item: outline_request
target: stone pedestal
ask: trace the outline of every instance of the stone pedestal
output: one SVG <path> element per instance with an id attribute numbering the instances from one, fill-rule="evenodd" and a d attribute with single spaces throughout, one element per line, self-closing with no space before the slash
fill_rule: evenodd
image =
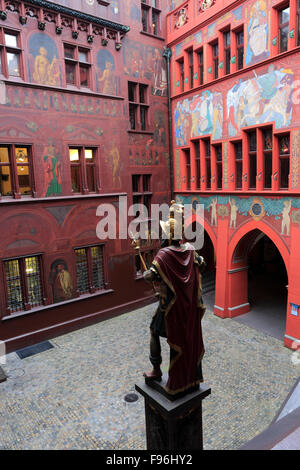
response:
<path id="1" fill-rule="evenodd" d="M 211 392 L 210 388 L 204 384 L 201 384 L 200 388 L 174 400 L 166 397 L 166 392 L 164 388 L 167 380 L 165 375 L 161 383 L 152 381 L 154 388 L 144 383 L 135 386 L 135 388 L 140 394 L 144 396 L 145 404 L 146 429 L 147 441 L 147 450 L 203 450 L 202 417 L 202 400 L 206 398 Z"/>
<path id="2" fill-rule="evenodd" d="M 7 379 L 7 378 L 2 368 L 0 366 L 0 383 L 6 381 Z"/>

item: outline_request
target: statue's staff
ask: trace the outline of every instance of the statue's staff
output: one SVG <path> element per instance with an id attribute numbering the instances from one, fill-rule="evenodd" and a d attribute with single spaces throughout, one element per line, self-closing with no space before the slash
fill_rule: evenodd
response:
<path id="1" fill-rule="evenodd" d="M 141 253 L 140 248 L 140 243 L 138 239 L 136 239 L 132 233 L 133 232 L 129 232 L 130 236 L 132 239 L 132 247 L 133 245 L 141 261 L 144 271 L 148 271 L 148 268 L 144 259 Z M 152 282 L 152 286 L 156 297 L 157 297 L 160 295 L 155 286 L 154 282 Z"/>

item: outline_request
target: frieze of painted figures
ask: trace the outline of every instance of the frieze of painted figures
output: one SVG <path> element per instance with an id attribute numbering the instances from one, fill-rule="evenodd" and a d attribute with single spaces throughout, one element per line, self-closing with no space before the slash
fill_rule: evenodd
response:
<path id="1" fill-rule="evenodd" d="M 11 108 L 25 108 L 43 111 L 50 111 L 60 113 L 65 113 L 91 115 L 100 115 L 104 117 L 120 117 L 124 115 L 122 103 L 113 100 L 65 93 L 58 91 L 54 91 L 38 89 L 22 88 L 17 88 L 14 86 L 7 85 L 6 88 L 4 101 L 0 106 L 5 106 Z"/>
<path id="2" fill-rule="evenodd" d="M 256 196 L 252 196 L 247 198 L 241 198 L 234 195 L 226 196 L 213 196 L 209 197 L 193 196 L 182 196 L 178 195 L 176 199 L 179 204 L 191 204 L 196 208 L 197 203 L 203 205 L 205 218 L 212 228 L 218 226 L 218 217 L 229 217 L 229 229 L 235 230 L 248 219 L 258 221 L 263 221 L 266 217 L 269 223 L 280 235 L 289 237 L 291 233 L 291 222 L 297 223 L 300 229 L 300 199 L 296 198 L 268 198 Z"/>
<path id="3" fill-rule="evenodd" d="M 276 129 L 288 128 L 292 123 L 297 124 L 296 119 L 293 114 L 295 109 L 294 101 L 297 96 L 294 86 L 296 75 L 295 67 L 280 64 L 269 66 L 267 72 L 263 73 L 253 71 L 248 78 L 236 81 L 230 80 L 228 85 L 230 88 L 222 94 L 215 86 L 214 91 L 208 90 L 203 91 L 201 95 L 195 95 L 191 98 L 178 100 L 174 112 L 175 134 L 177 147 L 188 145 L 189 139 L 199 136 L 211 134 L 213 140 L 229 137 L 235 137 L 241 134 L 242 128 L 271 122 L 275 124 Z"/>

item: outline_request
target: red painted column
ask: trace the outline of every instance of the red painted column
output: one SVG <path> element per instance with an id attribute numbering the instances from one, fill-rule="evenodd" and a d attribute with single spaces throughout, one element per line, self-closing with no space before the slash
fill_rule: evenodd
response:
<path id="1" fill-rule="evenodd" d="M 297 46 L 297 1 L 299 0 L 290 0 L 290 15 L 289 32 L 288 49 L 291 49 Z M 294 30 L 294 34 L 290 34 L 293 32 Z"/>
<path id="2" fill-rule="evenodd" d="M 219 317 L 224 318 L 228 317 L 228 263 L 227 259 L 228 255 L 228 229 L 229 221 L 228 217 L 223 219 L 218 217 L 218 240 L 216 254 L 216 282 L 215 297 L 214 314 Z"/>
<path id="3" fill-rule="evenodd" d="M 199 67 L 199 58 L 198 53 L 194 51 L 194 87 L 198 87 L 200 84 Z M 198 77 L 196 78 L 195 79 L 195 74 Z"/>
<path id="4" fill-rule="evenodd" d="M 228 269 L 228 316 L 231 318 L 244 314 L 250 311 L 250 305 L 248 301 L 248 266 L 243 267 Z"/>
<path id="5" fill-rule="evenodd" d="M 191 190 L 194 191 L 197 189 L 196 180 L 196 155 L 195 146 L 193 142 L 191 142 L 190 149 L 190 154 L 191 172 Z"/>
<path id="6" fill-rule="evenodd" d="M 242 170 L 243 178 L 242 187 L 243 191 L 248 191 L 249 189 L 249 147 L 247 135 L 245 132 L 242 132 L 243 155 L 243 172 Z"/>
<path id="7" fill-rule="evenodd" d="M 228 173 L 229 177 L 228 186 L 229 191 L 235 191 L 236 187 L 235 188 L 236 176 L 235 159 L 235 155 L 234 146 L 233 144 L 229 142 L 228 149 Z"/>
<path id="8" fill-rule="evenodd" d="M 221 77 L 225 76 L 225 63 L 224 44 L 224 36 L 223 32 L 219 31 L 218 35 L 219 51 L 219 65 L 222 63 L 223 63 L 223 67 L 221 68 L 219 67 L 219 72 L 218 76 Z"/>
<path id="9" fill-rule="evenodd" d="M 263 133 L 261 129 L 257 129 L 257 171 L 256 186 L 256 190 L 261 192 L 264 188 L 264 161 L 263 150 L 264 146 L 263 137 Z"/>
<path id="10" fill-rule="evenodd" d="M 212 45 L 209 43 L 204 46 L 204 64 L 205 78 L 205 82 L 209 82 L 213 80 L 213 60 Z M 206 63 L 206 67 L 205 65 Z"/>
<path id="11" fill-rule="evenodd" d="M 277 55 L 279 50 L 279 19 L 278 10 L 274 8 L 271 8 L 271 23 L 270 27 L 271 27 L 270 47 L 271 57 L 273 57 Z"/>
<path id="12" fill-rule="evenodd" d="M 231 58 L 235 57 L 235 59 L 233 63 L 231 59 L 231 73 L 233 73 L 238 70 L 237 61 L 238 63 L 237 50 L 237 40 L 235 32 L 231 30 Z"/>
<path id="13" fill-rule="evenodd" d="M 216 149 L 214 145 L 212 146 L 211 147 L 211 189 L 212 191 L 216 191 L 217 189 L 217 173 L 216 154 Z"/>
<path id="14" fill-rule="evenodd" d="M 184 91 L 186 91 L 190 90 L 189 75 L 189 56 L 187 51 L 184 51 Z"/>
<path id="15" fill-rule="evenodd" d="M 279 189 L 280 183 L 279 162 L 279 141 L 277 137 L 273 137 L 273 149 L 272 170 L 272 190 L 274 191 L 278 191 Z"/>
<path id="16" fill-rule="evenodd" d="M 201 138 L 200 141 L 200 159 L 201 177 L 201 191 L 205 191 L 206 189 L 206 172 L 205 153 L 205 145 L 203 140 Z"/>
<path id="17" fill-rule="evenodd" d="M 300 273 L 299 269 L 300 263 L 300 232 L 299 225 L 292 223 L 291 228 L 291 250 L 288 271 L 288 276 L 289 280 L 288 289 L 287 315 L 286 324 L 286 330 L 284 342 L 287 347 L 292 348 L 298 340 L 300 346 L 300 308 L 298 309 L 297 316 L 292 314 L 292 310 L 291 303 L 300 306 Z"/>

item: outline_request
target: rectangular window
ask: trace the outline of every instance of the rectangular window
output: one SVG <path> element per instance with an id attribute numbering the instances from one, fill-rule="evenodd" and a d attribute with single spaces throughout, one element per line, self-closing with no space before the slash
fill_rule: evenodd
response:
<path id="1" fill-rule="evenodd" d="M 71 175 L 72 189 L 73 193 L 91 193 L 96 192 L 96 149 L 92 148 L 78 147 L 69 147 L 69 154 L 71 171 Z"/>
<path id="2" fill-rule="evenodd" d="M 243 69 L 244 65 L 244 30 L 242 30 L 237 32 L 236 33 L 237 54 L 237 69 L 239 70 Z"/>
<path id="3" fill-rule="evenodd" d="M 184 60 L 182 59 L 177 61 L 178 65 L 179 72 L 179 76 L 180 90 L 182 93 L 184 90 L 184 84 L 185 80 L 184 73 Z"/>
<path id="4" fill-rule="evenodd" d="M 196 167 L 196 188 L 199 189 L 201 188 L 201 167 L 200 148 L 200 143 L 201 142 L 197 141 L 194 143 L 195 149 Z"/>
<path id="5" fill-rule="evenodd" d="M 103 249 L 102 244 L 97 246 L 93 246 L 75 249 L 76 265 L 77 285 L 77 289 L 80 295 L 97 291 L 105 289 L 104 276 Z"/>
<path id="6" fill-rule="evenodd" d="M 242 141 L 234 144 L 235 156 L 235 162 L 236 182 L 236 189 L 242 189 L 242 180 L 243 160 L 243 150 Z"/>
<path id="7" fill-rule="evenodd" d="M 289 5 L 279 10 L 278 9 L 279 21 L 279 51 L 280 53 L 284 52 L 288 50 L 289 25 L 290 14 L 290 10 Z"/>
<path id="8" fill-rule="evenodd" d="M 206 189 L 211 189 L 211 149 L 210 140 L 208 139 L 206 140 L 204 140 L 205 146 L 205 154 L 206 172 Z"/>
<path id="9" fill-rule="evenodd" d="M 160 5 L 160 0 L 141 0 L 141 10 L 142 28 L 143 32 L 146 32 L 153 35 L 158 36 L 160 33 L 160 16 L 161 12 Z"/>
<path id="10" fill-rule="evenodd" d="M 197 53 L 198 57 L 198 64 L 199 70 L 198 68 L 199 78 L 199 83 L 201 86 L 204 82 L 204 61 L 203 48 Z"/>
<path id="11" fill-rule="evenodd" d="M 148 127 L 148 111 L 149 107 L 148 100 L 148 86 L 146 85 L 133 82 L 128 82 L 128 92 L 129 110 L 129 114 L 130 130 L 140 130 L 145 131 Z"/>
<path id="12" fill-rule="evenodd" d="M 213 75 L 214 79 L 216 79 L 218 78 L 219 70 L 219 49 L 218 42 L 216 42 L 216 43 L 212 45 L 213 64 Z"/>
<path id="13" fill-rule="evenodd" d="M 217 189 L 222 189 L 223 168 L 222 163 L 222 144 L 218 144 L 220 145 L 215 146 L 216 157 L 217 173 Z"/>
<path id="14" fill-rule="evenodd" d="M 194 55 L 193 50 L 189 50 L 191 51 L 188 51 L 189 69 L 189 80 L 190 88 L 193 88 L 194 84 Z"/>
<path id="15" fill-rule="evenodd" d="M 191 164 L 190 153 L 190 149 L 185 149 L 187 150 L 184 150 L 185 159 L 186 171 L 186 189 L 189 190 L 191 189 Z"/>
<path id="16" fill-rule="evenodd" d="M 90 72 L 91 68 L 90 59 L 90 50 L 77 46 L 66 44 L 64 44 L 65 71 L 66 81 L 66 85 L 73 85 L 79 88 L 91 88 L 90 77 Z"/>
<path id="17" fill-rule="evenodd" d="M 249 154 L 249 188 L 252 189 L 256 189 L 257 164 L 257 140 L 256 129 L 255 131 L 249 132 L 248 136 Z"/>
<path id="18" fill-rule="evenodd" d="M 231 32 L 229 31 L 227 31 L 223 33 L 224 41 L 224 50 L 225 70 L 225 75 L 231 74 L 230 73 L 231 53 Z"/>
<path id="19" fill-rule="evenodd" d="M 264 168 L 264 189 L 271 189 L 272 187 L 272 170 L 273 148 L 273 138 L 272 129 L 265 129 L 263 132 L 263 144 L 264 148 L 263 152 Z"/>
<path id="20" fill-rule="evenodd" d="M 20 39 L 18 33 L 1 29 L 0 32 L 0 61 L 1 73 L 7 77 L 21 77 L 21 56 Z"/>
<path id="21" fill-rule="evenodd" d="M 288 189 L 289 187 L 290 160 L 290 137 L 289 135 L 279 136 L 279 170 L 280 176 L 279 174 L 280 188 L 283 189 Z"/>
<path id="22" fill-rule="evenodd" d="M 40 260 L 39 256 L 30 256 L 22 258 L 8 260 L 4 261 L 6 287 L 7 293 L 7 307 L 11 313 L 30 309 L 38 306 L 43 305 L 43 294 L 41 278 Z"/>
<path id="23" fill-rule="evenodd" d="M 147 210 L 147 216 L 150 217 L 151 211 L 152 191 L 151 193 L 152 175 L 148 174 L 142 175 L 132 175 L 132 186 L 133 200 L 133 204 L 141 204 L 145 206 Z"/>
<path id="24" fill-rule="evenodd" d="M 14 196 L 16 197 L 21 196 L 32 195 L 32 181 L 31 158 L 31 151 L 30 147 L 10 145 L 2 145 L 0 148 L 0 190 L 2 196 Z"/>

